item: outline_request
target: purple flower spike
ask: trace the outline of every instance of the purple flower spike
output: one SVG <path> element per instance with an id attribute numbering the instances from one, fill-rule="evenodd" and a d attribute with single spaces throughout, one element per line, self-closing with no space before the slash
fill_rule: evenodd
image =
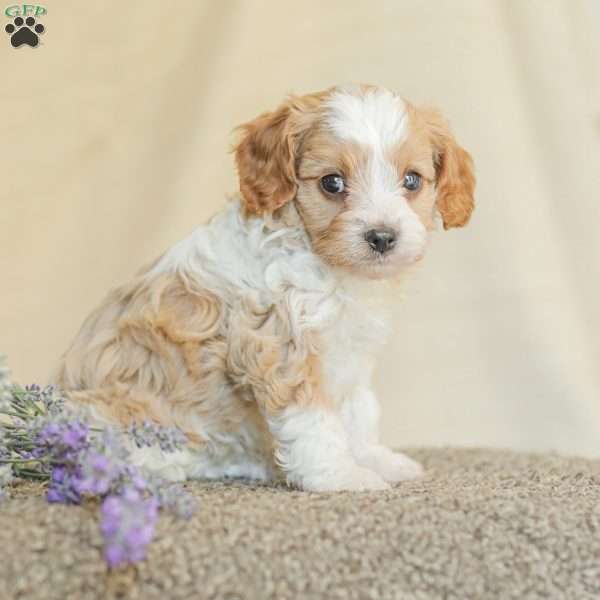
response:
<path id="1" fill-rule="evenodd" d="M 81 451 L 87 447 L 89 443 L 88 439 L 89 429 L 87 425 L 78 420 L 74 419 L 70 420 L 64 417 L 57 418 L 54 420 L 50 417 L 42 419 L 42 425 L 38 430 L 34 432 L 33 441 L 40 456 L 46 454 L 56 460 L 62 462 L 69 462 L 74 460 Z"/>
<path id="2" fill-rule="evenodd" d="M 158 501 L 160 507 L 168 510 L 176 516 L 180 518 L 187 519 L 191 518 L 197 506 L 197 500 L 179 484 L 167 485 L 163 484 L 154 486 L 154 494 Z"/>
<path id="3" fill-rule="evenodd" d="M 116 543 L 106 545 L 104 555 L 106 560 L 110 567 L 116 567 L 128 561 L 128 558 L 123 547 L 117 543 Z"/>
<path id="4" fill-rule="evenodd" d="M 88 493 L 102 496 L 108 493 L 114 484 L 118 481 L 122 474 L 122 466 L 120 462 L 112 457 L 100 453 L 95 451 L 89 451 L 82 454 L 79 459 L 79 476 L 75 484 L 78 491 L 82 493 Z"/>
<path id="5" fill-rule="evenodd" d="M 86 426 L 80 423 L 75 422 L 72 426 L 63 432 L 61 442 L 67 447 L 75 450 L 80 449 L 86 440 L 88 430 Z"/>
<path id="6" fill-rule="evenodd" d="M 123 489 L 121 495 L 113 495 L 106 497 L 101 508 L 101 529 L 105 543 L 105 558 L 111 567 L 115 567 L 128 563 L 133 563 L 142 560 L 145 556 L 146 547 L 152 540 L 158 515 L 158 503 L 155 498 L 145 499 L 139 491 L 134 488 L 128 487 Z"/>
<path id="7" fill-rule="evenodd" d="M 77 504 L 81 502 L 81 497 L 76 485 L 77 479 L 66 467 L 62 466 L 55 466 L 52 470 L 49 488 L 47 494 L 47 500 L 52 503 Z"/>
<path id="8" fill-rule="evenodd" d="M 170 453 L 183 449 L 186 445 L 187 439 L 181 430 L 175 427 L 163 427 L 146 420 L 140 423 L 132 422 L 127 431 L 134 441 L 138 448 L 147 447 L 158 445 L 163 452 Z"/>

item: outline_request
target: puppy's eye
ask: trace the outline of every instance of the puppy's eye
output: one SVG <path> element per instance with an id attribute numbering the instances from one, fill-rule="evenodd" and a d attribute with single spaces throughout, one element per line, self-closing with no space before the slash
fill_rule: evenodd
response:
<path id="1" fill-rule="evenodd" d="M 339 194 L 345 191 L 346 187 L 344 179 L 341 175 L 334 174 L 330 174 L 321 178 L 320 183 L 322 189 L 329 194 Z"/>
<path id="2" fill-rule="evenodd" d="M 420 175 L 414 171 L 409 171 L 404 175 L 403 187 L 410 191 L 416 191 L 421 187 L 422 179 Z"/>

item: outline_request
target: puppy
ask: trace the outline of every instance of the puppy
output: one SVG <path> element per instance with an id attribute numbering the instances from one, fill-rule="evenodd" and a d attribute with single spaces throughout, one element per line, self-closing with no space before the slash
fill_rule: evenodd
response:
<path id="1" fill-rule="evenodd" d="M 291 97 L 277 109 L 240 126 L 241 138 L 234 150 L 241 193 L 220 212 L 127 283 L 112 291 L 86 321 L 62 360 L 57 381 L 72 402 L 87 405 L 99 420 L 122 424 L 145 420 L 182 429 L 189 441 L 188 450 L 166 455 L 155 449 L 137 450 L 136 463 L 171 479 L 241 477 L 268 480 L 283 475 L 289 484 L 311 491 L 383 489 L 421 474 L 419 464 L 378 444 L 379 405 L 370 384 L 376 351 L 386 338 L 385 304 L 393 301 L 393 291 L 386 288 L 424 255 L 429 235 L 440 216 L 445 229 L 466 225 L 473 209 L 474 174 L 470 155 L 458 145 L 440 113 L 415 107 L 386 89 L 372 86 L 335 87 L 319 93 Z"/>

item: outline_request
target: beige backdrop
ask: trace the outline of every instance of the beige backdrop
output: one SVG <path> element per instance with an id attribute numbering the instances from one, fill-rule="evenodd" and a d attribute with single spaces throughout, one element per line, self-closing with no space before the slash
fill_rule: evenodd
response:
<path id="1" fill-rule="evenodd" d="M 7 352 L 16 380 L 44 382 L 86 314 L 105 293 L 213 213 L 236 187 L 229 150 L 232 127 L 275 105 L 287 93 L 317 90 L 338 82 L 360 81 L 384 84 L 415 101 L 438 104 L 450 118 L 459 139 L 474 155 L 478 173 L 478 208 L 470 228 L 436 235 L 428 260 L 397 305 L 395 335 L 381 361 L 376 385 L 384 405 L 383 437 L 390 444 L 474 444 L 600 455 L 600 52 L 600 5 L 598 0 L 431 1 L 279 0 L 82 2 L 50 0 L 41 47 L 13 49 L 4 30 L 0 31 L 1 90 L 0 183 L 1 212 L 0 351 Z"/>

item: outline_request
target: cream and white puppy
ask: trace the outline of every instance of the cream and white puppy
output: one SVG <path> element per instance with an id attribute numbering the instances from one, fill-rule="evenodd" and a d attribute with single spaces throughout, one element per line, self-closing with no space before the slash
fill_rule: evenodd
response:
<path id="1" fill-rule="evenodd" d="M 386 338 L 385 304 L 394 300 L 388 285 L 422 257 L 439 213 L 446 229 L 466 224 L 473 209 L 474 178 L 471 157 L 457 144 L 441 114 L 413 106 L 385 88 L 353 85 L 290 98 L 276 110 L 241 126 L 241 140 L 234 150 L 240 181 L 240 196 L 129 282 L 112 291 L 87 319 L 62 361 L 58 381 L 72 401 L 88 405 L 99 419 L 121 423 L 144 420 L 181 427 L 190 440 L 189 450 L 167 455 L 155 449 L 138 450 L 136 463 L 173 479 L 237 477 L 268 479 L 283 475 L 290 484 L 313 491 L 383 489 L 393 483 L 419 476 L 422 468 L 409 458 L 378 444 L 379 406 L 370 384 L 376 350 Z"/>

